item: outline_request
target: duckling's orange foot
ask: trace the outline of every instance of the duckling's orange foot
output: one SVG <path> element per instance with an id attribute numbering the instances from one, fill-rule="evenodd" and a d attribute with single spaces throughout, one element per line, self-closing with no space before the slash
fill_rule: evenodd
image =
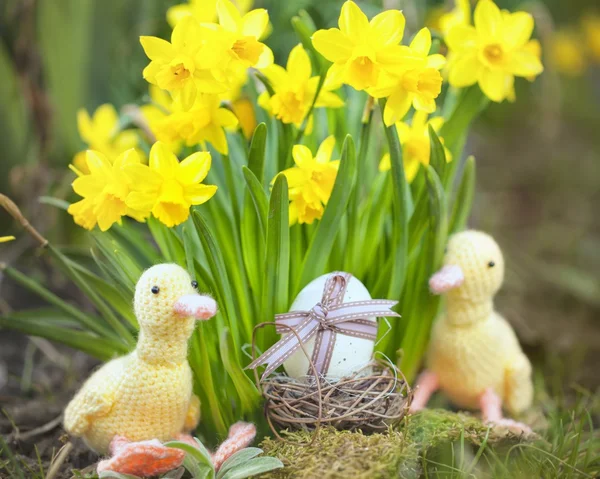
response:
<path id="1" fill-rule="evenodd" d="M 502 418 L 494 421 L 491 421 L 486 424 L 503 429 L 505 429 L 512 433 L 516 435 L 523 435 L 527 436 L 533 434 L 532 430 L 529 426 L 525 424 L 511 419 L 506 418 Z"/>
<path id="2" fill-rule="evenodd" d="M 222 464 L 231 456 L 237 452 L 249 446 L 255 438 L 256 432 L 256 427 L 250 423 L 238 422 L 230 427 L 228 439 L 221 444 L 217 450 L 212 456 L 212 460 L 215 470 L 218 471 Z"/>
<path id="3" fill-rule="evenodd" d="M 110 444 L 110 451 L 113 455 L 112 457 L 99 463 L 97 469 L 98 473 L 105 471 L 111 471 L 123 474 L 130 474 L 142 477 L 159 475 L 175 469 L 181 465 L 185 457 L 185 452 L 179 449 L 165 447 L 161 442 L 156 439 L 137 442 L 131 442 L 125 438 L 117 435 Z"/>
<path id="4" fill-rule="evenodd" d="M 514 434 L 519 435 L 523 434 L 528 435 L 533 433 L 532 429 L 525 424 L 503 417 L 502 412 L 502 402 L 499 396 L 491 388 L 487 388 L 481 395 L 479 400 L 483 418 L 483 421 L 487 424 L 506 429 Z"/>

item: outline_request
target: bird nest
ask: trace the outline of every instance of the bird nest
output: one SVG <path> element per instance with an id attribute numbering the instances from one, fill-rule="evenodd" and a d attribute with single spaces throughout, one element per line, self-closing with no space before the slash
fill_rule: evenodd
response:
<path id="1" fill-rule="evenodd" d="M 321 376 L 308 376 L 301 381 L 282 374 L 275 374 L 258 382 L 265 400 L 265 414 L 272 430 L 279 438 L 278 429 L 317 431 L 320 426 L 330 425 L 339 430 L 359 430 L 373 432 L 379 432 L 387 430 L 389 426 L 400 421 L 408 410 L 412 397 L 412 392 L 402 373 L 392 364 L 378 360 L 374 360 L 366 366 L 350 376 L 334 381 Z"/>

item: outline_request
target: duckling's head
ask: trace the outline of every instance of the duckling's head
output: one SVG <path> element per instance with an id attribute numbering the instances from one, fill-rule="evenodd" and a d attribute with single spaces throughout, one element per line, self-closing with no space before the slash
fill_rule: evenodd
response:
<path id="1" fill-rule="evenodd" d="M 431 291 L 437 294 L 448 293 L 449 298 L 467 300 L 473 303 L 489 300 L 495 295 L 503 282 L 504 270 L 504 260 L 499 247 L 493 238 L 489 235 L 479 231 L 469 230 L 452 235 L 449 241 L 444 260 L 444 266 L 432 276 L 429 282 Z"/>
<path id="2" fill-rule="evenodd" d="M 134 301 L 134 308 L 141 330 L 148 331 L 171 333 L 175 336 L 178 331 L 191 334 L 193 327 L 194 320 L 207 320 L 216 314 L 217 308 L 216 302 L 212 298 L 198 294 L 197 283 L 193 281 L 186 270 L 175 264 L 159 264 L 150 268 L 143 273 L 136 286 Z"/>

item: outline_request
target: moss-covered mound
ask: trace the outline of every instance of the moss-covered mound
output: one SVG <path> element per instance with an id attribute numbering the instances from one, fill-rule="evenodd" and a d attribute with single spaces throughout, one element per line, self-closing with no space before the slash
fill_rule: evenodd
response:
<path id="1" fill-rule="evenodd" d="M 314 442 L 312 434 L 305 432 L 283 432 L 284 441 L 265 439 L 261 445 L 266 454 L 277 457 L 284 462 L 286 468 L 273 472 L 268 478 L 353 478 L 418 477 L 423 469 L 423 457 L 442 446 L 456 442 L 472 445 L 476 448 L 496 446 L 507 443 L 515 444 L 524 439 L 501 430 L 490 430 L 473 416 L 441 410 L 426 410 L 419 414 L 406 419 L 400 427 L 390 430 L 385 434 L 376 434 L 366 435 L 359 432 L 338 431 L 333 428 L 322 428 Z"/>

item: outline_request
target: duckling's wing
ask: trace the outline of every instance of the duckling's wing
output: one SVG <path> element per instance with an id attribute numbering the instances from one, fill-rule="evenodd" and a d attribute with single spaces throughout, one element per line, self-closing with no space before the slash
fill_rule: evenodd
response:
<path id="1" fill-rule="evenodd" d="M 126 356 L 111 361 L 107 363 L 88 378 L 81 388 L 65 409 L 64 418 L 64 426 L 66 431 L 75 436 L 82 436 L 88 431 L 94 420 L 109 414 L 114 402 L 115 396 L 120 384 Z"/>
<path id="2" fill-rule="evenodd" d="M 531 405 L 533 398 L 533 384 L 531 376 L 532 369 L 528 358 L 522 352 L 517 355 L 507 364 L 505 373 L 506 383 L 506 405 L 508 410 L 513 413 L 518 413 L 523 411 Z"/>
<path id="3" fill-rule="evenodd" d="M 521 412 L 531 405 L 533 397 L 533 386 L 531 376 L 532 368 L 529 360 L 522 350 L 517 337 L 511 325 L 503 318 L 499 316 L 500 324 L 500 332 L 503 339 L 503 349 L 505 352 L 505 388 L 504 401 L 507 408 L 510 412 L 515 413 Z"/>

